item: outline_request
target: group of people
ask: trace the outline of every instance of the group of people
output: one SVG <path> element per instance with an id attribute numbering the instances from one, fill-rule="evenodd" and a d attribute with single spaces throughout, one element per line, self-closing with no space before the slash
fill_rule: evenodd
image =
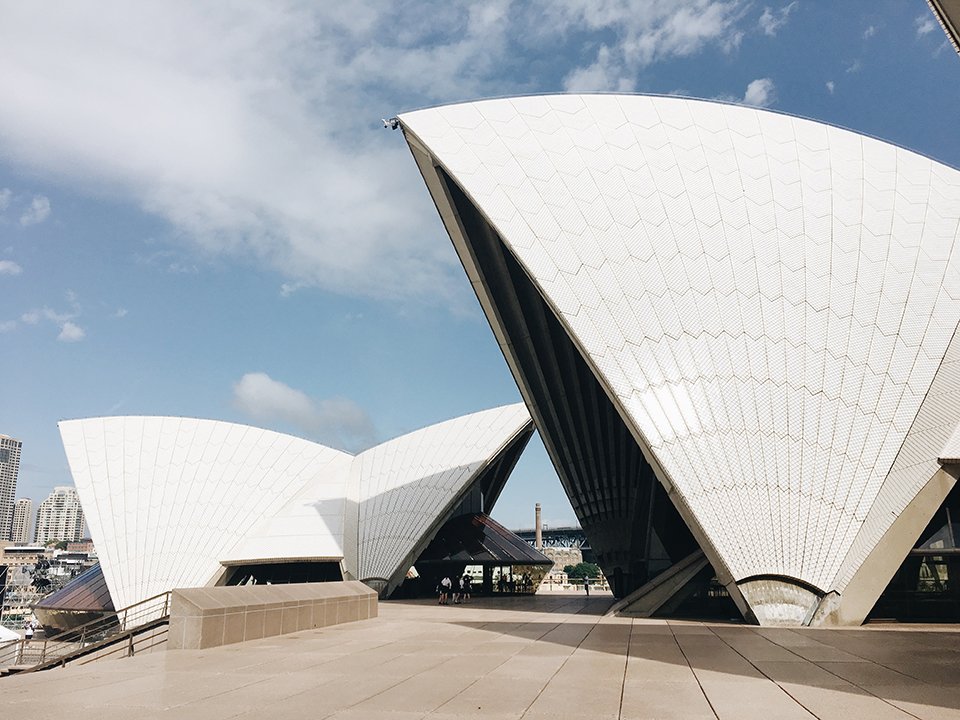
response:
<path id="1" fill-rule="evenodd" d="M 450 576 L 445 576 L 440 582 L 437 589 L 439 596 L 439 604 L 444 605 L 450 604 L 451 600 L 455 604 L 460 604 L 469 600 L 472 592 L 472 578 L 469 574 L 465 574 L 458 579 L 456 588 Z"/>

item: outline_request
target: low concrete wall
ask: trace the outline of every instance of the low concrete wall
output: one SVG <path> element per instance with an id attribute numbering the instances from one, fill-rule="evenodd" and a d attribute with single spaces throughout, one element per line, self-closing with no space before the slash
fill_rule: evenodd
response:
<path id="1" fill-rule="evenodd" d="M 172 649 L 202 649 L 375 617 L 378 613 L 377 594 L 360 581 L 195 588 L 172 590 L 171 609 L 167 648 Z"/>

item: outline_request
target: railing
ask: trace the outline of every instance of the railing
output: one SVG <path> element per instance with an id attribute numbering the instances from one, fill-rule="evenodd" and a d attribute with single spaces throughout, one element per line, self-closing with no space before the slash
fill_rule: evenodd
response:
<path id="1" fill-rule="evenodd" d="M 168 622 L 170 609 L 170 592 L 165 592 L 58 634 L 51 638 L 12 641 L 0 647 L 0 672 L 37 670 L 58 666 L 103 650 L 103 655 L 121 652 L 132 656 L 137 650 L 138 640 L 137 635 Z M 118 646 L 108 651 L 110 646 Z"/>

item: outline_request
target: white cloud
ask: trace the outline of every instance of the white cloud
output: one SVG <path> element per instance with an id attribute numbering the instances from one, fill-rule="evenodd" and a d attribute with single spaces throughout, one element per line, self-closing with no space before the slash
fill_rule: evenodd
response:
<path id="1" fill-rule="evenodd" d="M 776 91 L 774 83 L 771 78 L 759 78 L 749 82 L 742 101 L 743 104 L 761 107 L 766 107 L 774 103 L 776 99 Z"/>
<path id="2" fill-rule="evenodd" d="M 859 72 L 862 68 L 862 62 L 859 58 L 849 63 L 845 70 L 846 74 L 851 74 Z"/>
<path id="3" fill-rule="evenodd" d="M 712 44 L 728 51 L 738 48 L 744 34 L 737 24 L 743 14 L 739 2 L 706 2 L 702 0 L 654 0 L 642 3 L 612 0 L 600 3 L 593 0 L 574 0 L 564 3 L 554 3 L 544 7 L 543 29 L 561 35 L 575 26 L 614 32 L 616 44 L 601 44 L 592 62 L 578 67 L 568 73 L 564 81 L 564 89 L 568 91 L 635 90 L 638 72 L 661 59 L 694 55 Z"/>
<path id="4" fill-rule="evenodd" d="M 116 310 L 113 317 L 119 318 L 123 318 L 127 316 L 128 312 L 126 308 L 121 307 Z"/>
<path id="5" fill-rule="evenodd" d="M 305 287 L 305 283 L 301 282 L 283 282 L 280 287 L 280 295 L 287 298 L 299 290 Z"/>
<path id="6" fill-rule="evenodd" d="M 762 31 L 769 36 L 775 36 L 779 30 L 788 22 L 790 14 L 796 9 L 799 4 L 796 0 L 789 3 L 778 10 L 773 10 L 769 7 L 765 7 L 763 12 L 760 17 L 758 23 Z"/>
<path id="7" fill-rule="evenodd" d="M 0 333 L 10 332 L 15 329 L 17 325 L 17 321 L 2 321 L 0 324 Z"/>
<path id="8" fill-rule="evenodd" d="M 825 83 L 826 88 L 831 95 L 833 95 L 835 91 L 835 82 L 831 80 Z"/>
<path id="9" fill-rule="evenodd" d="M 873 25 L 869 25 L 864 31 L 862 35 L 863 39 L 868 39 L 874 36 L 877 31 L 877 27 Z"/>
<path id="10" fill-rule="evenodd" d="M 634 89 L 639 71 L 662 59 L 695 54 L 707 48 L 735 49 L 754 18 L 744 19 L 750 5 L 742 0 L 592 0 L 418 4 L 357 0 L 348 4 L 242 0 L 202 5 L 184 0 L 150 4 L 104 0 L 96 12 L 69 2 L 53 14 L 34 3 L 11 4 L 0 27 L 0 154 L 95 196 L 130 201 L 171 223 L 193 251 L 171 271 L 191 270 L 204 259 L 225 253 L 280 270 L 284 280 L 345 293 L 381 297 L 457 298 L 471 302 L 457 262 L 400 134 L 380 129 L 378 119 L 409 108 L 484 96 L 528 92 L 553 72 L 577 89 Z M 521 58 L 534 58 L 546 70 L 541 77 L 511 80 Z M 574 68 L 558 62 L 558 43 L 583 60 Z"/>
<path id="11" fill-rule="evenodd" d="M 277 421 L 291 425 L 320 442 L 330 446 L 355 451 L 372 445 L 376 440 L 373 424 L 366 412 L 350 399 L 336 398 L 315 401 L 304 393 L 272 378 L 264 372 L 246 373 L 233 387 L 233 403 L 237 408 L 257 421 Z"/>
<path id="12" fill-rule="evenodd" d="M 20 218 L 20 225 L 27 226 L 41 223 L 48 218 L 51 212 L 51 207 L 49 199 L 45 196 L 39 195 L 33 198 L 29 206 L 25 209 Z"/>
<path id="13" fill-rule="evenodd" d="M 10 201 L 12 197 L 12 191 L 7 188 L 2 188 L 0 191 L 0 212 L 5 211 L 9 205 Z"/>
<path id="14" fill-rule="evenodd" d="M 59 312 L 47 306 L 29 310 L 21 315 L 20 321 L 27 325 L 37 326 L 42 322 L 48 322 L 58 326 L 60 330 L 57 339 L 63 342 L 76 342 L 85 338 L 86 334 L 83 328 L 73 321 L 80 315 L 81 310 L 76 293 L 68 289 L 65 293 L 65 297 L 72 307 L 72 312 Z"/>
<path id="15" fill-rule="evenodd" d="M 19 275 L 22 271 L 22 267 L 16 262 L 9 260 L 0 260 L 0 275 Z"/>
<path id="16" fill-rule="evenodd" d="M 61 331 L 57 337 L 58 341 L 65 342 L 77 342 L 84 339 L 86 335 L 85 331 L 80 327 L 71 321 L 66 321 L 61 327 Z"/>
<path id="17" fill-rule="evenodd" d="M 42 320 L 47 320 L 61 325 L 75 316 L 74 315 L 63 313 L 59 313 L 48 307 L 40 309 L 34 309 L 22 314 L 21 319 L 25 324 L 36 325 Z"/>
<path id="18" fill-rule="evenodd" d="M 926 35 L 935 30 L 937 26 L 929 13 L 923 13 L 915 19 L 916 36 L 920 37 Z"/>

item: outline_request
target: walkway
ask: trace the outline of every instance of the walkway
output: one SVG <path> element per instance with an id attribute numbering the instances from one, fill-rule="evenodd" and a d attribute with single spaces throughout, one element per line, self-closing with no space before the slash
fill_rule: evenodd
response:
<path id="1" fill-rule="evenodd" d="M 379 619 L 204 651 L 171 651 L 0 680 L 0 717 L 94 720 L 172 718 L 187 720 L 319 718 L 396 720 L 460 718 L 554 720 L 573 718 L 737 718 L 827 718 L 883 720 L 895 718 L 960 718 L 960 629 L 881 626 L 852 630 L 766 630 L 747 626 L 602 618 L 610 599 L 557 594 L 476 602 L 463 606 L 440 607 L 428 602 L 382 603 Z"/>

